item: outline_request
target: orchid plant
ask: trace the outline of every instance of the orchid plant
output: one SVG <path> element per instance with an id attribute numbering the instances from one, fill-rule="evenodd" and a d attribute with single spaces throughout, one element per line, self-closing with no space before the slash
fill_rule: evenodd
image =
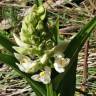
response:
<path id="1" fill-rule="evenodd" d="M 59 21 L 58 16 L 56 22 L 52 23 L 50 23 L 50 22 L 47 15 L 47 11 L 44 7 L 41 0 L 41 2 L 38 0 L 36 0 L 36 4 L 33 5 L 31 10 L 29 14 L 25 16 L 22 22 L 22 26 L 21 31 L 18 35 L 14 34 L 13 35 L 16 44 L 14 44 L 7 39 L 0 35 L 0 44 L 10 51 L 11 54 L 8 54 L 0 53 L 0 60 L 12 67 L 14 69 L 22 75 L 28 82 L 36 94 L 36 96 L 74 96 L 75 90 L 76 72 L 77 60 L 78 54 L 82 47 L 85 42 L 96 25 L 96 17 L 94 17 L 77 35 L 72 38 L 67 40 L 65 39 L 61 41 L 60 42 L 59 33 Z"/>

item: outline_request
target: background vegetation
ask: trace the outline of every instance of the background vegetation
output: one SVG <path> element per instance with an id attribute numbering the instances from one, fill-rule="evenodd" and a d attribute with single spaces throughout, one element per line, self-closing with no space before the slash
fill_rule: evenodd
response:
<path id="1" fill-rule="evenodd" d="M 64 0 L 59 0 L 54 2 L 51 0 L 49 0 L 43 4 L 47 7 L 50 14 L 49 15 L 50 19 L 53 18 L 55 22 L 55 20 L 57 15 L 59 15 L 60 19 L 60 26 L 59 26 L 61 30 L 62 31 L 62 30 L 71 34 L 71 35 L 77 33 L 95 14 L 95 10 L 94 6 L 95 4 L 92 0 L 91 4 L 92 3 L 91 5 L 90 2 L 86 2 L 86 0 L 82 2 L 78 5 L 73 2 L 61 2 Z M 26 0 L 22 1 L 24 0 L 18 1 L 20 0 L 3 0 L 1 1 L 0 2 L 0 30 L 2 30 L 4 31 L 0 33 L 14 42 L 12 35 L 13 32 L 17 34 L 20 32 L 21 25 L 22 19 L 27 13 L 30 8 L 33 4 L 33 0 L 26 1 Z M 5 96 L 9 95 L 14 96 L 18 95 L 23 96 L 33 96 L 34 93 L 27 84 L 27 82 L 16 72 L 9 67 L 8 67 L 4 64 L 1 61 L 0 63 L 0 87 L 1 85 L 0 91 L 1 95 L 5 95 Z M 89 76 L 87 80 L 84 84 L 84 88 L 87 87 L 87 90 L 88 94 L 92 94 L 89 96 L 95 96 L 96 94 L 96 71 L 96 53 L 95 55 L 96 49 L 96 37 L 95 29 L 94 31 L 91 35 L 90 39 L 89 54 L 88 62 L 89 66 L 88 73 Z M 81 90 L 82 91 L 80 88 L 81 88 L 83 81 L 83 72 L 84 54 L 84 48 L 82 48 L 82 50 L 79 54 L 79 59 L 77 71 L 77 86 L 75 86 Z M 1 46 L 0 47 L 0 52 L 9 52 Z M 80 92 L 76 92 L 76 96 L 80 96 Z M 61 34 L 63 34 L 63 32 L 60 33 L 61 38 L 63 39 L 63 37 Z M 66 35 L 64 37 L 68 38 L 71 36 Z M 87 94 L 86 91 L 85 93 Z M 22 94 L 24 95 L 21 95 Z"/>

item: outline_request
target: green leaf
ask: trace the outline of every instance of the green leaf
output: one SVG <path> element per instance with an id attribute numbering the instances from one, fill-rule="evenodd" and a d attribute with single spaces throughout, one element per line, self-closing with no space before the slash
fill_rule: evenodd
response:
<path id="1" fill-rule="evenodd" d="M 8 65 L 19 73 L 22 75 L 20 76 L 23 76 L 27 81 L 30 85 L 34 91 L 35 93 L 36 91 L 37 96 L 46 96 L 46 92 L 45 87 L 44 85 L 34 81 L 30 78 L 30 75 L 25 73 L 21 71 L 20 71 L 18 67 L 15 63 L 18 62 L 14 56 L 0 53 L 0 61 L 1 61 Z"/>
<path id="2" fill-rule="evenodd" d="M 51 26 L 53 27 L 50 27 L 49 31 L 47 27 L 47 29 L 50 33 L 51 37 L 50 35 L 52 41 L 57 45 L 58 41 L 59 36 L 58 38 L 59 34 L 59 18 L 58 16 L 55 23 L 54 24 L 52 20 L 49 21 L 53 24 Z M 50 23 L 49 24 L 50 26 Z"/>
<path id="3" fill-rule="evenodd" d="M 60 96 L 74 96 L 75 89 L 74 86 L 75 88 L 76 78 L 76 72 L 77 60 L 78 54 L 84 44 L 90 35 L 92 31 L 96 26 L 96 17 L 95 17 L 87 24 L 86 24 L 84 28 L 73 38 L 66 49 L 64 53 L 65 57 L 70 58 L 70 60 L 71 60 L 69 65 L 66 67 L 66 71 L 63 73 L 59 75 L 54 79 L 56 80 L 52 82 L 54 82 L 54 88 L 59 94 L 60 92 Z"/>
<path id="4" fill-rule="evenodd" d="M 58 86 L 56 90 L 59 94 L 60 92 L 60 96 L 74 96 L 76 83 L 76 73 L 77 63 L 77 59 L 75 59 L 74 62 L 71 63 L 72 65 L 70 69 L 64 74 L 63 72 L 62 77 L 60 81 L 61 82 L 57 82 Z M 58 85 L 58 83 L 59 83 L 59 84 Z"/>
<path id="5" fill-rule="evenodd" d="M 0 35 L 0 44 L 5 48 L 11 52 L 13 53 L 14 52 L 14 48 L 13 50 L 12 46 L 16 45 L 14 44 L 1 34 Z M 0 32 L 1 32 L 1 31 L 0 30 Z"/>
<path id="6" fill-rule="evenodd" d="M 78 54 L 79 51 L 80 51 L 85 42 L 85 43 L 89 36 L 89 37 L 92 31 L 96 27 L 96 17 L 93 18 L 88 24 L 85 25 L 83 29 L 81 29 L 81 31 L 72 40 L 64 53 L 63 53 L 66 54 L 66 57 L 68 57 L 68 58 L 72 58 L 73 56 L 75 56 L 76 53 Z M 69 50 L 71 51 L 69 52 Z M 71 48 L 72 48 L 72 49 Z M 70 49 L 71 49 L 71 50 Z"/>
<path id="7" fill-rule="evenodd" d="M 54 35 L 54 37 L 57 45 L 58 41 L 59 36 L 58 38 L 59 34 L 59 18 L 58 16 L 54 27 L 53 29 Z"/>

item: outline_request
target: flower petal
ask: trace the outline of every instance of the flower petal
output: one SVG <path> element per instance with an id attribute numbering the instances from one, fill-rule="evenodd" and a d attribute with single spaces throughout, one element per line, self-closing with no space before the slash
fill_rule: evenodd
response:
<path id="1" fill-rule="evenodd" d="M 44 54 L 40 59 L 40 61 L 43 65 L 45 63 L 48 57 L 47 54 Z"/>
<path id="2" fill-rule="evenodd" d="M 15 35 L 17 34 L 13 34 L 15 40 L 18 46 L 25 47 L 26 47 L 28 46 L 29 45 L 21 41 L 18 37 L 18 36 Z"/>
<path id="3" fill-rule="evenodd" d="M 62 54 L 55 54 L 55 56 L 54 67 L 57 72 L 61 73 L 65 71 L 65 67 L 69 64 L 70 60 L 69 58 L 64 58 L 64 55 Z"/>
<path id="4" fill-rule="evenodd" d="M 40 82 L 40 77 L 37 73 L 36 75 L 31 76 L 31 80 L 32 79 L 36 81 Z"/>
<path id="5" fill-rule="evenodd" d="M 46 84 L 50 83 L 51 79 L 50 74 L 49 74 L 45 71 L 43 72 L 41 72 L 40 75 L 40 81 L 45 84 Z"/>
<path id="6" fill-rule="evenodd" d="M 44 67 L 44 68 L 47 74 L 51 75 L 51 68 L 47 66 Z"/>
<path id="7" fill-rule="evenodd" d="M 41 83 L 46 84 L 50 83 L 51 79 L 51 68 L 46 66 L 44 69 L 46 69 L 38 74 L 32 76 L 31 78 L 36 81 L 43 82 Z"/>
<path id="8" fill-rule="evenodd" d="M 32 49 L 27 47 L 21 47 L 13 46 L 14 49 L 19 53 L 25 55 L 32 55 Z"/>
<path id="9" fill-rule="evenodd" d="M 24 72 L 25 72 L 25 71 L 24 67 L 20 64 L 16 63 L 16 64 L 21 71 Z"/>
<path id="10" fill-rule="evenodd" d="M 59 65 L 61 64 L 55 63 L 54 62 L 54 67 L 57 72 L 61 73 L 65 71 L 65 69 L 61 66 Z"/>

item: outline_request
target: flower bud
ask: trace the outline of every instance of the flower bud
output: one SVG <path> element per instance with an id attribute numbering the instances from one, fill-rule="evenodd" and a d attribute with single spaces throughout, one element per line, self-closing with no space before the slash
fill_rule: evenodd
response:
<path id="1" fill-rule="evenodd" d="M 37 14 L 41 20 L 44 20 L 46 16 L 46 11 L 43 5 L 41 5 L 38 7 Z"/>
<path id="2" fill-rule="evenodd" d="M 43 22 L 41 21 L 39 21 L 37 26 L 36 27 L 37 30 L 39 31 L 43 31 L 44 27 Z"/>
<path id="3" fill-rule="evenodd" d="M 37 14 L 41 14 L 40 15 L 44 13 L 45 11 L 44 7 L 42 6 L 44 5 L 41 5 L 38 7 Z"/>

